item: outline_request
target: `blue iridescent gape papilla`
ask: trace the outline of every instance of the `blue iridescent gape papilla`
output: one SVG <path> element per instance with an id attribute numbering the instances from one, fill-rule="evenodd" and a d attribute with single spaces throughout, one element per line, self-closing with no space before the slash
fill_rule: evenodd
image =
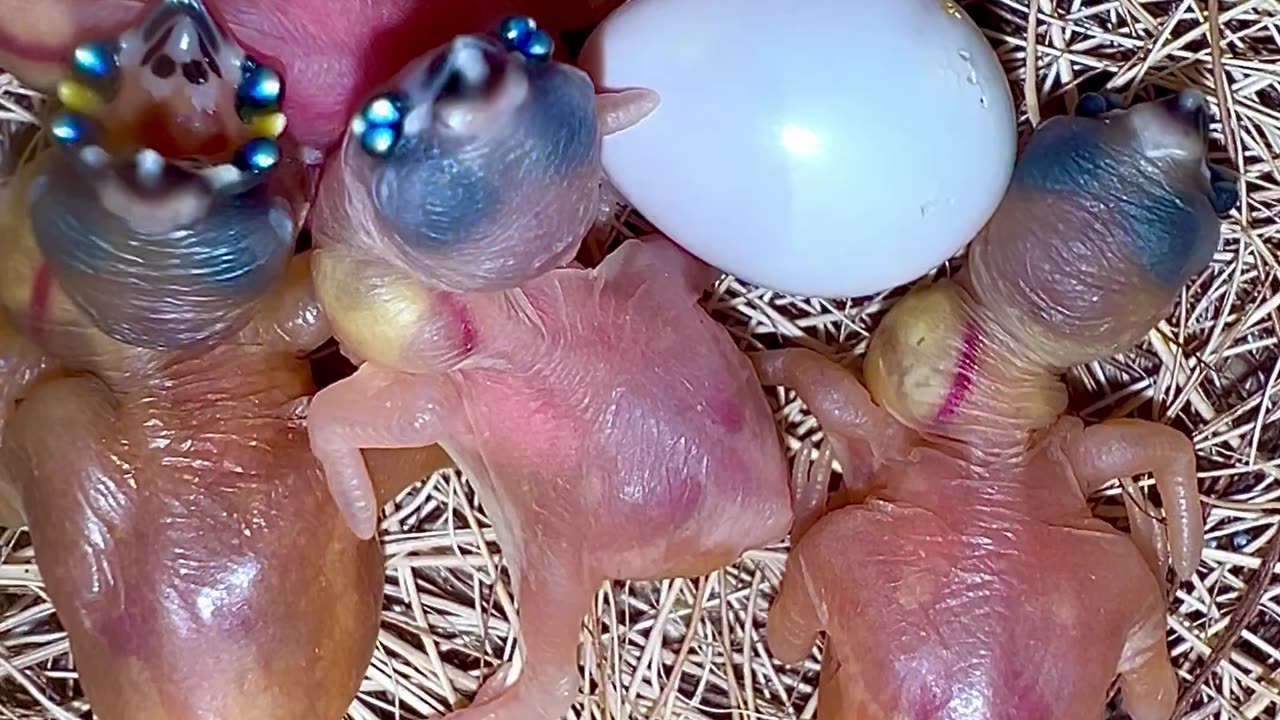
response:
<path id="1" fill-rule="evenodd" d="M 71 77 L 104 99 L 109 100 L 115 96 L 119 88 L 120 78 L 119 53 L 119 43 L 114 41 L 97 41 L 79 45 L 72 51 L 70 61 Z"/>
<path id="2" fill-rule="evenodd" d="M 235 163 L 241 170 L 256 175 L 265 173 L 277 165 L 281 158 L 281 152 L 278 144 L 275 140 L 268 138 L 255 138 L 244 145 L 237 154 Z"/>
<path id="3" fill-rule="evenodd" d="M 356 136 L 365 152 L 375 157 L 386 157 L 394 151 L 402 136 L 405 111 L 407 101 L 402 93 L 389 92 L 378 96 L 369 101 L 352 121 L 351 130 Z"/>
<path id="4" fill-rule="evenodd" d="M 508 49 L 517 52 L 532 60 L 548 60 L 554 52 L 554 41 L 547 32 L 539 28 L 533 18 L 525 16 L 514 16 L 503 20 L 499 26 L 498 35 Z"/>
<path id="5" fill-rule="evenodd" d="M 118 50 L 115 43 L 103 42 L 94 42 L 78 46 L 73 52 L 72 59 L 73 71 L 88 79 L 102 80 L 108 78 L 118 70 Z"/>
<path id="6" fill-rule="evenodd" d="M 98 134 L 98 127 L 96 122 L 81 114 L 68 111 L 61 111 L 49 122 L 49 132 L 58 143 L 70 147 L 74 147 L 95 142 Z"/>
<path id="7" fill-rule="evenodd" d="M 285 87 L 283 79 L 275 70 L 260 63 L 253 57 L 247 56 L 242 64 L 241 73 L 241 82 L 237 88 L 236 102 L 237 110 L 243 119 L 251 115 L 278 110 L 283 103 Z"/>

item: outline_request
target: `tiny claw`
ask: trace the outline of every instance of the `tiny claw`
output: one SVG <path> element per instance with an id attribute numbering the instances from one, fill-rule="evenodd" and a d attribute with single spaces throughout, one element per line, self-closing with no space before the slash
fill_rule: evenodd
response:
<path id="1" fill-rule="evenodd" d="M 829 483 L 833 469 L 834 454 L 830 443 L 824 443 L 814 459 L 814 444 L 811 438 L 806 438 L 797 452 L 792 471 L 791 485 L 793 510 L 792 542 L 793 546 L 822 518 L 827 508 Z"/>
<path id="2" fill-rule="evenodd" d="M 1213 164 L 1209 165 L 1211 188 L 1210 198 L 1214 209 L 1220 218 L 1225 219 L 1238 207 L 1240 200 L 1240 194 L 1237 176 L 1224 166 Z"/>
<path id="3" fill-rule="evenodd" d="M 1131 529 L 1131 534 L 1148 565 L 1158 578 L 1164 579 L 1170 567 L 1172 551 L 1170 547 L 1168 534 L 1164 524 L 1157 520 L 1142 492 L 1131 478 L 1121 478 L 1123 500 Z"/>
<path id="4" fill-rule="evenodd" d="M 1088 93 L 1081 97 L 1075 109 L 1075 115 L 1082 117 L 1098 117 L 1112 111 L 1125 108 L 1122 96 L 1115 93 Z"/>

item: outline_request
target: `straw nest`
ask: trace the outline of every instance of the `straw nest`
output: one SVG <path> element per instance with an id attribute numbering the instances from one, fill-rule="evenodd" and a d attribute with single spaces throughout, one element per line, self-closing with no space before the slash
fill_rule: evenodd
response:
<path id="1" fill-rule="evenodd" d="M 1007 70 L 1025 130 L 1072 105 L 1079 93 L 1104 87 L 1139 96 L 1147 87 L 1201 87 L 1212 97 L 1223 121 L 1215 127 L 1217 159 L 1243 172 L 1244 199 L 1211 269 L 1187 288 L 1173 312 L 1134 353 L 1079 369 L 1071 375 L 1076 410 L 1093 421 L 1125 414 L 1168 422 L 1190 433 L 1198 448 L 1209 543 L 1197 580 L 1178 587 L 1169 600 L 1168 640 L 1183 686 L 1187 718 L 1274 718 L 1280 715 L 1280 576 L 1272 577 L 1280 546 L 1280 325 L 1280 0 L 976 0 L 962 4 L 987 32 Z M 582 635 L 583 687 L 575 718 L 812 718 L 818 655 L 799 668 L 774 662 L 762 639 L 762 627 L 788 548 L 782 544 L 753 552 L 737 564 L 705 578 L 649 583 L 617 583 L 602 589 Z M 388 561 L 381 641 L 350 715 L 354 720 L 435 718 L 475 691 L 481 678 L 515 655 L 514 605 L 493 535 L 466 479 L 445 471 L 400 497 L 381 528 Z M 26 533 L 0 535 L 0 718 L 88 717 L 66 640 L 40 582 Z M 854 363 L 864 349 L 870 331 L 902 291 L 850 301 L 811 300 L 766 292 L 725 277 L 705 303 L 745 347 L 807 346 Z M 772 395 L 791 453 L 821 432 L 792 394 Z M 0 109 L 12 129 L 38 121 L 31 109 L 37 99 L 0 72 Z M 598 251 L 646 229 L 641 219 L 624 211 L 587 244 Z M 1117 485 L 1096 497 L 1098 513 L 1124 526 Z"/>

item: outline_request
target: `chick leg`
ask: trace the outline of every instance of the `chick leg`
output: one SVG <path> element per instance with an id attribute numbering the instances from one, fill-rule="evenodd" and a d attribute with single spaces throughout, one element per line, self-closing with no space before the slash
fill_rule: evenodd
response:
<path id="1" fill-rule="evenodd" d="M 1164 630 L 1167 622 L 1162 603 L 1151 601 L 1140 625 L 1131 631 L 1119 669 L 1124 709 L 1135 720 L 1169 720 L 1177 700 L 1178 684 L 1176 675 L 1170 663 Z"/>
<path id="2" fill-rule="evenodd" d="M 762 384 L 792 388 L 811 410 L 834 447 L 835 454 L 847 474 L 854 465 L 854 454 L 850 442 L 862 443 L 870 449 L 872 464 L 904 454 L 908 441 L 908 431 L 885 411 L 874 403 L 865 388 L 848 370 L 812 351 L 800 348 L 752 353 L 752 359 Z"/>
<path id="3" fill-rule="evenodd" d="M 312 450 L 324 469 L 328 486 L 347 523 L 360 538 L 369 539 L 375 534 L 377 519 L 377 495 L 361 450 L 367 448 L 422 448 L 440 441 L 444 435 L 442 396 L 434 378 L 390 371 L 366 364 L 353 375 L 320 391 L 310 403 L 308 421 Z"/>
<path id="4" fill-rule="evenodd" d="M 1190 577 L 1198 566 L 1204 543 L 1204 532 L 1198 490 L 1194 447 L 1185 435 L 1166 425 L 1134 420 L 1115 420 L 1088 428 L 1078 443 L 1070 449 L 1071 462 L 1086 496 L 1114 478 L 1152 472 L 1163 502 L 1173 567 L 1181 578 Z M 1159 553 L 1151 551 L 1146 553 L 1150 557 Z"/>
<path id="5" fill-rule="evenodd" d="M 580 684 L 578 649 L 582 625 L 596 590 L 603 579 L 592 579 L 588 573 L 566 566 L 577 553 L 567 549 L 540 548 L 534 557 L 539 558 L 521 568 L 518 591 L 520 638 L 523 661 L 519 675 L 506 688 L 498 689 L 503 678 L 496 676 L 486 683 L 476 704 L 449 716 L 446 720 L 558 720 L 567 714 L 576 698 Z"/>
<path id="6" fill-rule="evenodd" d="M 319 304 L 312 281 L 311 262 L 312 255 L 310 251 L 293 256 L 285 278 L 276 292 L 266 299 L 254 320 L 241 334 L 242 341 L 249 344 L 258 344 L 300 354 L 307 353 L 321 346 L 332 334 L 329 323 Z"/>
<path id="7" fill-rule="evenodd" d="M 17 332 L 4 316 L 0 313 L 0 447 L 4 444 L 4 432 L 7 418 L 12 416 L 18 403 L 35 383 L 51 372 L 52 362 L 32 344 Z M 5 468 L 3 460 L 0 460 L 0 527 L 17 527 L 25 523 L 24 514 L 17 489 Z"/>
<path id="8" fill-rule="evenodd" d="M 812 652 L 821 630 L 821 623 L 812 595 L 811 580 L 807 575 L 802 551 L 796 550 L 788 562 L 777 596 L 769 612 L 766 630 L 767 643 L 771 653 L 780 661 L 789 664 L 798 664 Z"/>

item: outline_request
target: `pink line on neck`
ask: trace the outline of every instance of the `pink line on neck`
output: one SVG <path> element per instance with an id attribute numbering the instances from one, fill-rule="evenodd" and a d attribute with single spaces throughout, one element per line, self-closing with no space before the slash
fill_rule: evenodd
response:
<path id="1" fill-rule="evenodd" d="M 52 292 L 52 273 L 48 262 L 42 262 L 38 268 L 33 282 L 29 302 L 29 315 L 28 319 L 29 331 L 33 339 L 38 339 L 42 336 L 47 314 L 48 314 Z"/>
<path id="2" fill-rule="evenodd" d="M 476 330 L 474 320 L 468 307 L 463 299 L 452 293 L 441 293 L 441 297 L 445 300 L 449 312 L 454 322 L 459 326 L 460 341 L 464 355 L 468 355 L 475 349 L 476 339 Z"/>
<path id="3" fill-rule="evenodd" d="M 983 337 L 975 323 L 970 323 L 963 337 L 955 375 L 942 406 L 936 417 L 936 421 L 946 421 L 955 416 L 971 393 L 976 379 L 977 361 L 983 345 Z"/>

